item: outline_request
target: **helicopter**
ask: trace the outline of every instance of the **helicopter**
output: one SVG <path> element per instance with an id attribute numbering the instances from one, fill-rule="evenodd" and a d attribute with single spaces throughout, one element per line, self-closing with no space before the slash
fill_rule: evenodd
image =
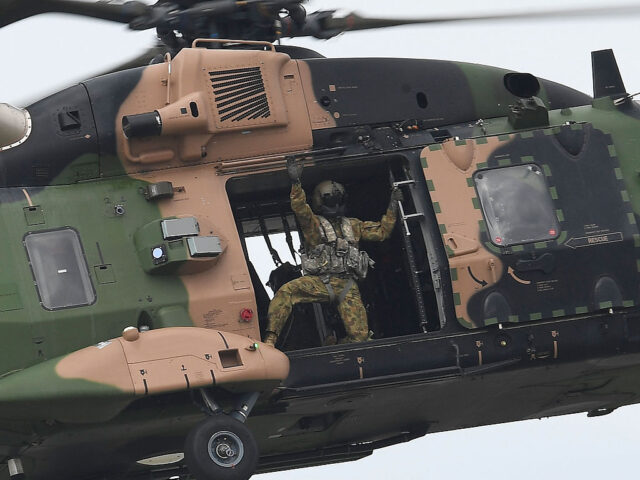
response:
<path id="1" fill-rule="evenodd" d="M 274 167 L 274 176 L 279 170 L 280 171 L 280 175 L 276 177 L 262 177 L 262 181 L 263 180 L 269 179 L 270 181 L 264 183 L 268 183 L 271 184 L 269 188 L 273 188 L 275 190 L 280 190 L 285 191 L 285 195 L 286 197 L 286 192 L 283 184 L 283 180 L 284 178 L 282 174 L 281 167 L 278 171 L 278 167 Z M 245 197 L 247 196 L 245 191 L 241 189 L 244 187 L 246 189 L 244 190 L 256 188 L 255 187 L 255 185 L 245 184 L 247 185 L 242 185 L 242 183 L 234 185 L 236 188 L 240 189 L 240 193 L 236 190 L 237 191 L 229 190 L 233 193 L 229 196 L 233 196 L 235 192 L 235 196 L 234 200 L 238 210 L 240 210 L 241 205 L 241 202 L 243 202 Z M 506 332 L 507 337 L 498 337 L 501 339 L 498 341 L 500 344 L 501 348 L 508 348 L 506 347 L 501 347 L 501 343 L 504 339 L 508 344 L 510 341 L 508 338 L 509 335 L 513 335 L 517 332 L 517 328 L 510 328 L 513 326 L 505 324 L 507 323 L 506 321 L 504 325 L 503 323 L 502 325 L 502 329 L 499 328 L 499 324 L 494 330 L 493 329 L 489 335 L 492 339 L 494 335 L 499 335 L 499 330 L 503 330 L 505 334 Z M 414 342 L 416 337 L 406 336 L 401 335 L 397 336 L 389 335 L 391 336 L 385 337 L 384 337 L 378 340 L 374 340 L 371 344 L 372 345 L 384 345 L 386 341 L 387 342 L 388 342 L 390 338 L 394 338 L 398 339 L 400 338 L 403 340 L 398 343 L 395 345 L 402 345 L 402 341 L 406 341 L 405 340 L 410 338 L 411 340 L 409 341 Z M 40 213 L 37 208 L 34 210 L 29 210 L 30 208 L 37 207 L 37 204 L 31 205 L 29 204 L 29 200 L 27 200 L 25 194 L 24 196 L 24 192 L 22 192 L 23 197 L 24 197 L 27 204 L 24 208 L 27 208 L 27 210 L 28 211 L 24 212 L 25 217 L 27 215 L 31 215 L 36 219 L 31 221 L 40 221 Z M 614 315 L 626 315 L 623 313 L 621 314 L 616 311 L 616 309 L 621 308 L 632 308 L 630 307 L 624 307 L 624 305 L 621 306 L 617 305 L 608 308 L 614 311 L 609 314 L 606 306 L 604 309 L 601 310 L 605 310 L 608 312 L 602 312 L 602 314 L 598 320 L 602 321 L 602 315 L 604 315 L 604 318 L 609 318 L 608 315 L 612 315 L 613 316 L 610 321 L 614 324 L 617 317 Z M 113 209 L 113 214 L 116 215 L 120 215 L 120 217 L 126 217 L 129 210 L 129 206 L 124 204 L 128 202 L 123 202 L 120 204 L 112 205 Z M 380 168 L 380 165 L 377 165 L 371 164 L 372 170 L 373 170 L 372 177 L 375 177 L 370 180 L 371 181 L 382 181 L 383 177 L 388 173 L 385 169 L 384 174 L 382 171 L 383 169 Z M 341 162 L 343 158 L 347 158 L 348 162 L 341 163 L 341 169 L 343 169 L 343 165 L 349 166 L 349 161 L 354 162 L 356 163 L 351 163 L 352 170 L 350 172 L 348 171 L 343 175 L 346 175 L 348 180 L 350 175 L 356 175 L 354 172 L 353 168 L 359 167 L 357 163 L 358 159 L 357 158 L 353 158 L 345 157 L 340 156 Z M 318 172 L 323 168 L 327 168 L 332 174 L 334 169 L 332 168 L 330 163 L 325 163 L 326 167 L 322 167 L 321 165 L 315 165 L 312 167 L 307 166 L 307 171 L 311 172 L 312 176 L 314 171 Z M 553 355 L 552 353 L 541 351 L 543 352 L 534 352 L 537 361 L 542 362 L 542 365 L 547 365 L 544 363 L 546 360 L 550 360 L 550 358 L 544 358 L 544 355 L 547 354 Z M 437 327 L 432 330 L 429 327 L 427 328 L 428 332 L 423 334 L 431 337 L 429 337 L 434 339 L 438 337 L 439 339 L 437 331 L 438 332 L 442 330 L 442 325 L 440 329 L 437 328 Z M 342 349 L 341 351 L 340 349 L 336 350 L 335 347 L 332 351 L 331 355 L 334 355 L 331 359 L 338 361 L 333 353 L 339 352 L 343 352 L 348 351 L 352 352 L 357 351 L 353 346 L 351 347 L 341 347 Z M 367 399 L 364 398 L 360 398 L 356 397 L 354 398 L 345 399 L 343 398 L 342 400 L 345 405 L 349 405 L 354 403 L 363 402 Z M 354 442 L 355 443 L 349 445 L 353 445 L 352 451 L 357 452 L 357 448 L 354 447 L 359 444 L 361 448 L 365 446 L 374 447 L 374 445 L 370 444 L 370 439 L 368 443 L 368 441 Z M 541 130 L 538 128 L 534 128 L 530 126 L 526 128 L 522 128 L 518 129 L 512 126 L 512 130 L 516 131 L 517 130 L 533 131 L 535 132 Z M 606 412 L 609 407 L 599 407 L 596 409 L 591 411 L 593 411 L 597 414 L 598 413 L 602 413 Z M 98 279 L 99 272 L 95 272 L 92 274 L 90 274 L 90 279 L 93 283 L 94 282 Z M 445 141 L 453 139 L 454 142 L 459 142 L 462 140 L 455 140 L 454 136 L 450 137 L 447 137 L 445 133 L 445 137 L 441 143 L 444 145 L 446 145 Z M 503 368 L 505 368 L 505 370 L 509 370 L 510 365 L 492 365 L 491 369 L 492 368 L 494 368 L 498 367 L 498 369 Z M 271 175 L 271 169 L 267 168 L 268 169 L 261 170 L 257 170 L 259 175 L 263 174 L 259 172 L 264 172 L 265 175 Z M 261 417 L 260 415 L 260 410 L 252 414 L 252 416 L 255 415 L 255 418 L 257 422 L 259 422 Z M 40 231 L 45 232 L 47 231 L 46 227 L 41 229 L 36 227 L 35 229 L 31 229 L 32 232 L 36 232 Z M 499 356 L 499 353 L 488 352 L 483 350 L 483 355 L 487 355 L 490 356 L 494 354 Z M 124 209 L 124 213 L 118 214 L 116 210 L 118 206 L 119 205 Z M 70 117 L 74 117 L 74 115 L 68 115 L 69 112 L 62 112 L 66 115 L 63 115 L 63 120 L 67 121 L 69 121 L 65 119 L 70 116 Z M 515 77 L 530 82 L 532 78 L 524 76 L 526 77 Z M 143 331 L 144 332 L 140 333 L 140 338 L 143 338 L 151 332 L 147 332 Z M 406 127 L 410 133 L 414 129 L 412 128 L 408 128 L 415 126 L 412 124 L 410 124 L 406 126 Z M 170 323 L 174 320 L 168 320 L 167 328 L 176 328 Z M 227 178 L 235 178 L 236 173 L 232 172 L 227 174 L 229 177 Z M 516 275 L 520 280 L 527 281 L 525 276 L 520 275 L 519 277 L 516 273 Z M 294 363 L 296 360 L 295 353 L 291 353 L 291 359 Z M 535 320 L 531 320 L 531 322 L 539 322 L 541 326 L 544 322 L 540 322 L 540 321 L 542 319 L 533 319 Z M 537 325 L 533 323 L 529 324 L 531 325 L 527 325 L 527 328 L 531 327 L 530 328 L 535 330 L 534 325 Z M 460 358 L 461 360 L 468 359 L 468 357 L 465 357 L 465 352 L 463 352 L 461 357 Z M 487 137 L 492 137 L 492 135 L 488 135 L 486 134 L 484 135 L 479 135 L 478 138 Z M 339 405 L 336 407 L 340 412 L 340 408 L 346 408 L 344 406 L 340 407 L 339 402 L 333 405 Z M 349 385 L 348 389 L 349 393 L 353 393 L 353 387 Z M 161 328 L 157 328 L 154 324 L 154 328 L 149 331 L 153 332 L 155 330 L 161 330 Z M 534 173 L 531 175 L 537 176 L 541 176 L 532 170 L 526 170 Z M 437 352 L 430 352 L 430 355 L 435 355 L 435 357 L 439 357 Z M 79 180 L 75 183 L 81 184 L 87 180 L 85 179 L 83 180 Z M 322 428 L 322 426 L 318 427 L 314 427 L 312 424 L 310 427 L 307 427 L 307 431 L 311 428 Z M 179 195 L 185 192 L 176 191 L 173 195 Z M 99 267 L 102 266 L 106 266 L 107 264 L 103 262 L 99 265 L 94 265 Z M 7 295 L 11 298 L 6 299 L 10 301 L 12 301 L 11 297 L 14 293 L 11 293 Z M 368 376 L 369 372 L 365 370 L 369 370 L 363 367 L 363 376 L 365 371 Z M 16 373 L 13 374 L 6 377 L 9 379 L 14 375 L 14 379 L 18 377 L 15 377 Z M 420 130 L 420 127 L 417 123 L 416 126 L 418 126 L 417 132 L 423 132 L 423 130 Z M 408 186 L 403 188 L 410 189 L 417 188 L 419 187 L 415 187 Z M 314 423 L 310 420 L 318 420 L 316 419 L 305 419 L 305 422 L 309 421 L 309 422 Z M 51 214 L 51 210 L 44 210 L 45 215 L 46 213 Z M 252 221 L 254 219 L 249 218 L 245 220 L 248 223 Z M 82 175 L 84 170 L 84 169 L 80 169 L 83 171 L 78 172 L 78 171 L 75 172 L 77 176 L 79 172 Z M 375 157 L 375 155 L 371 155 L 370 153 L 366 155 L 371 158 Z M 451 340 L 448 335 L 446 335 L 442 338 L 446 338 L 447 340 Z M 78 308 L 90 307 L 90 305 L 86 305 L 88 306 L 78 306 Z M 456 336 L 458 336 L 462 335 L 459 330 L 456 334 Z M 434 143 L 429 143 L 432 145 L 440 144 L 440 142 L 436 142 Z M 565 143 L 569 142 L 569 140 L 558 140 L 559 142 L 564 141 L 565 141 Z M 606 232 L 604 235 L 598 235 L 595 237 L 601 237 L 606 236 Z M 465 365 L 458 365 L 459 368 L 465 368 Z M 467 145 L 456 145 L 456 147 L 464 147 Z M 30 187 L 28 190 L 27 188 L 27 192 L 30 196 L 34 196 L 30 193 L 29 194 Z M 431 194 L 424 192 L 423 192 L 425 197 Z M 150 326 L 148 325 L 144 325 L 146 324 L 142 323 L 138 325 L 141 326 Z M 569 129 L 570 131 L 572 125 L 576 125 L 575 124 L 570 124 L 566 126 L 571 127 Z M 135 332 L 131 333 L 133 331 L 129 331 L 131 335 L 135 336 Z M 423 335 L 419 332 L 414 334 L 420 336 Z M 562 349 L 563 349 L 564 351 L 565 345 L 560 344 Z M 457 135 L 461 138 L 465 138 L 465 136 L 463 135 Z M 18 145 L 15 150 L 13 151 L 18 152 L 17 148 L 21 148 Z M 596 238 L 595 241 L 598 242 L 602 239 Z M 152 311 L 151 314 L 156 315 L 156 311 Z M 453 359 L 455 360 L 457 359 L 457 355 L 454 355 Z M 365 362 L 370 359 L 368 358 L 370 357 L 365 357 Z M 44 351 L 43 350 L 43 354 L 46 355 L 49 353 Z M 324 421 L 331 422 L 331 419 L 327 420 L 323 419 Z M 486 371 L 490 373 L 493 371 L 490 369 Z M 37 450 L 37 448 L 33 446 L 32 450 Z M 31 277 L 30 280 L 33 284 L 33 277 Z M 607 288 L 614 288 L 609 285 L 607 285 Z M 598 316 L 597 315 L 593 315 L 593 319 L 594 319 Z M 569 341 L 568 348 L 571 348 L 571 345 Z M 571 137 L 572 133 L 566 134 L 570 137 Z M 303 161 L 314 161 L 312 160 L 305 160 L 303 157 Z M 438 314 L 434 317 L 430 317 L 433 318 L 438 318 Z M 531 350 L 530 349 L 530 345 L 529 347 L 527 343 L 527 349 Z M 478 126 L 479 129 L 482 130 L 482 126 Z M 383 153 L 382 156 L 384 156 L 384 152 L 387 151 L 383 149 Z M 282 162 L 282 158 L 275 161 L 279 161 Z M 410 201 L 408 199 L 407 204 L 410 205 Z M 588 322 L 582 322 L 586 325 L 588 325 Z M 445 354 L 441 357 L 447 357 L 447 354 Z M 143 320 L 149 321 L 148 317 Z M 418 100 L 418 98 L 416 94 L 416 103 Z M 38 223 L 34 225 L 43 225 L 40 223 Z M 512 278 L 511 274 L 507 273 L 507 275 L 508 275 Z M 67 312 L 63 312 L 63 313 L 67 313 L 71 311 L 69 309 Z M 249 425 L 253 425 L 250 419 L 250 421 Z M 242 175 L 241 175 L 236 178 L 242 178 Z M 563 135 L 562 131 L 561 133 L 560 131 L 559 135 Z M 327 162 L 331 162 L 331 157 Z M 507 166 L 502 166 L 502 168 L 507 168 Z M 403 173 L 401 168 L 399 173 Z M 249 174 L 246 174 L 247 178 L 249 178 Z M 498 347 L 498 352 L 502 351 Z M 564 358 L 561 354 L 559 358 L 563 358 Z M 101 283 L 100 285 L 107 285 L 106 283 L 104 284 Z M 490 361 L 488 365 L 487 363 L 487 367 L 489 366 L 491 362 Z M 144 408 L 143 406 L 139 405 L 140 408 Z M 322 452 L 325 453 L 334 453 L 332 452 Z M 339 456 L 336 452 L 336 457 L 340 457 Z M 250 183 L 250 180 L 244 180 L 245 182 L 249 181 Z M 50 339 L 56 337 L 47 337 Z M 466 373 L 471 373 L 471 371 L 467 371 Z M 288 400 L 292 403 L 293 403 L 293 400 Z M 87 255 L 89 255 L 88 250 L 87 248 Z M 421 177 L 417 176 L 415 176 L 419 179 Z M 411 198 L 408 193 L 407 194 L 408 197 Z M 109 270 L 108 266 L 105 270 Z M 152 301 L 148 303 L 153 303 L 153 298 L 152 300 Z M 602 325 L 598 322 L 598 326 Z M 564 340 L 565 336 L 564 337 L 563 335 L 562 340 Z M 47 444 L 45 440 L 43 444 Z M 380 444 L 376 444 L 376 446 L 382 445 Z M 619 97 L 624 99 L 624 96 Z M 166 199 L 161 199 L 157 201 L 164 200 Z M 358 206 L 353 206 L 354 209 Z M 37 213 L 30 213 L 28 212 L 33 212 L 32 211 Z M 417 236 L 414 232 L 414 237 Z M 515 253 L 510 253 L 511 256 Z M 443 333 L 450 333 L 448 332 L 440 332 Z M 572 127 L 577 129 L 579 127 Z M 532 333 L 535 335 L 536 331 Z M 515 347 L 508 347 L 510 348 L 517 348 Z M 552 349 L 551 351 L 553 352 L 553 347 L 551 347 Z M 64 421 L 63 419 L 63 423 L 68 423 Z M 454 350 L 456 349 L 452 347 L 453 351 Z M 514 359 L 509 359 L 509 361 L 513 360 Z M 393 168 L 396 165 L 392 165 Z M 316 173 L 317 176 L 320 173 Z M 375 186 L 375 183 L 371 184 Z M 616 242 L 612 242 L 614 243 L 618 243 L 617 242 L 617 239 Z M 82 243 L 86 245 L 86 242 Z M 560 316 L 560 318 L 565 318 L 561 316 Z M 47 341 L 45 339 L 43 343 Z M 262 352 L 265 349 L 261 349 Z M 474 353 L 478 353 L 475 351 L 474 349 Z M 43 435 L 43 438 L 47 436 Z M 281 467 L 283 466 L 287 466 L 285 465 L 281 465 Z M 556 136 L 555 132 L 553 135 Z M 376 147 L 374 150 L 377 151 Z M 351 418 L 354 419 L 353 415 Z M 25 141 L 25 146 L 27 145 Z M 315 169 L 313 168 L 317 169 L 319 170 L 313 170 Z M 281 186 L 278 186 L 278 182 L 279 184 Z M 15 294 L 14 296 L 14 301 L 15 299 Z M 164 449 L 165 447 L 166 449 L 166 443 L 165 445 Z M 573 108 L 571 107 L 566 107 L 569 108 Z M 543 171 L 544 174 L 544 168 L 542 171 Z M 433 194 L 432 197 L 436 194 Z M 580 248 L 584 248 L 582 247 L 577 247 Z M 577 131 L 579 130 L 575 130 L 573 131 Z M 505 141 L 507 140 L 503 140 L 501 141 Z M 384 165 L 385 167 L 388 165 Z M 499 170 L 501 169 L 497 169 L 495 170 Z M 426 181 L 425 179 L 425 183 L 426 185 Z M 615 237 L 615 239 L 619 238 Z M 150 267 L 148 268 L 152 268 L 154 267 Z M 531 354 L 531 352 L 527 353 Z M 623 403 L 625 402 L 621 402 L 621 404 Z M 89 416 L 91 417 L 91 413 Z M 158 447 L 154 447 L 152 448 L 156 448 Z M 70 433 L 70 430 L 66 430 L 69 431 Z M 418 108 L 420 108 L 419 105 Z M 26 110 L 29 111 L 29 109 Z M 73 118 L 70 119 L 73 120 Z M 440 129 L 439 126 L 438 129 Z M 160 188 L 160 186 L 157 187 Z M 280 196 L 279 193 L 278 196 Z M 129 201 L 129 199 L 126 200 Z M 270 218 L 273 219 L 273 217 Z M 266 219 L 269 220 L 269 218 Z M 547 233 L 549 233 L 548 230 Z M 597 244 L 600 245 L 600 243 Z M 629 310 L 626 311 L 629 312 Z M 464 332 L 464 330 L 461 331 Z M 362 389 L 359 390 L 362 391 Z M 627 101 L 626 99 L 625 102 Z M 514 122 L 516 121 L 515 119 Z M 564 126 L 564 121 L 563 124 Z M 105 209 L 107 208 L 106 206 Z M 624 239 L 624 234 L 623 237 Z M 471 274 L 470 277 L 471 279 Z M 591 311 L 590 314 L 591 316 Z M 546 329 L 546 324 L 545 327 Z M 386 338 L 387 340 L 384 339 Z M 597 410 L 600 409 L 602 410 Z"/>

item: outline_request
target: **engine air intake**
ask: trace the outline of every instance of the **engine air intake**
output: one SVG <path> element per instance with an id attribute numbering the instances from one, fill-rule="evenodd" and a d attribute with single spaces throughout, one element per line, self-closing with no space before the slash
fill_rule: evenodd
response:
<path id="1" fill-rule="evenodd" d="M 215 97 L 216 106 L 222 122 L 227 121 L 237 122 L 243 120 L 254 120 L 260 118 L 269 118 L 271 114 L 260 67 L 244 68 L 209 72 Z"/>

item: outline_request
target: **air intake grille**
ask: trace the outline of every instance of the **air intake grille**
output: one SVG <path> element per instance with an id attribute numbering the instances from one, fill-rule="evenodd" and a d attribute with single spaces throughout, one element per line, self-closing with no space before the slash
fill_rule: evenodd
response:
<path id="1" fill-rule="evenodd" d="M 237 69 L 209 72 L 215 98 L 216 105 L 221 122 L 227 121 L 238 122 L 244 120 L 254 120 L 260 118 L 269 118 L 271 114 L 260 67 Z"/>

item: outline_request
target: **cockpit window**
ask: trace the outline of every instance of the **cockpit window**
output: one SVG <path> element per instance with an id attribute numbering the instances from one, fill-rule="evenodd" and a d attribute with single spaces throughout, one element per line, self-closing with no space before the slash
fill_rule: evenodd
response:
<path id="1" fill-rule="evenodd" d="M 96 296 L 90 279 L 87 265 L 79 237 L 76 231 L 70 228 L 57 230 L 32 233 L 25 237 L 24 242 L 28 255 L 41 303 L 44 308 L 50 310 L 87 305 L 94 303 Z"/>
<path id="2" fill-rule="evenodd" d="M 542 241 L 556 238 L 559 233 L 559 226 L 550 193 L 546 183 L 544 174 L 536 164 L 528 164 L 489 170 L 478 171 L 474 175 L 474 180 L 492 243 L 502 246 Z"/>

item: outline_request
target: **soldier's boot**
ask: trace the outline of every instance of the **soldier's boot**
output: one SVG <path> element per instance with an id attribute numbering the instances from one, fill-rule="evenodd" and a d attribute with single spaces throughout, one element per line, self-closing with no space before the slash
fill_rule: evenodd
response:
<path id="1" fill-rule="evenodd" d="M 369 332 L 366 317 L 356 317 L 351 315 L 343 320 L 347 333 L 346 337 L 342 338 L 338 343 L 355 343 L 364 342 L 370 340 Z"/>
<path id="2" fill-rule="evenodd" d="M 331 346 L 336 344 L 337 342 L 337 338 L 334 332 L 333 332 L 329 334 L 328 335 L 324 340 L 322 344 L 324 346 Z"/>
<path id="3" fill-rule="evenodd" d="M 338 344 L 358 343 L 368 341 L 372 339 L 370 333 L 373 333 L 366 329 L 360 329 L 355 331 L 351 331 L 348 335 L 342 338 L 338 342 Z"/>
<path id="4" fill-rule="evenodd" d="M 348 336 L 341 338 L 338 342 L 338 344 L 342 344 L 357 343 L 369 341 L 373 338 L 367 337 L 354 337 Z"/>
<path id="5" fill-rule="evenodd" d="M 263 343 L 275 347 L 276 341 L 277 343 L 278 336 L 275 332 L 269 331 L 267 331 L 263 340 Z"/>

